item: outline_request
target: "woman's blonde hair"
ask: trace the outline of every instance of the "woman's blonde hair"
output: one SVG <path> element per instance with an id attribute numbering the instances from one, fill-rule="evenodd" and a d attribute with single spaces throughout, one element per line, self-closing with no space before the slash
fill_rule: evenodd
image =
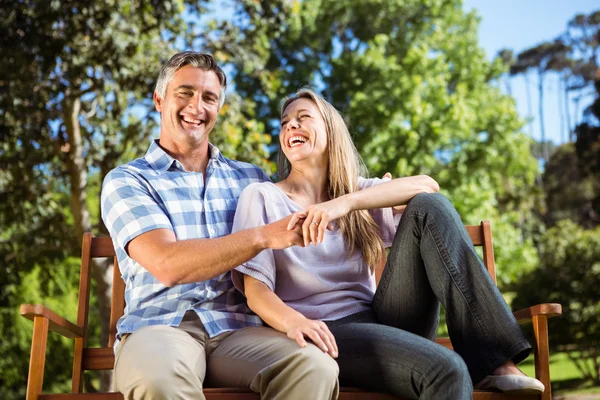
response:
<path id="1" fill-rule="evenodd" d="M 307 99 L 312 101 L 317 107 L 325 123 L 327 139 L 328 162 L 326 191 L 330 200 L 359 190 L 358 185 L 358 176 L 366 176 L 366 168 L 353 142 L 346 124 L 340 113 L 328 102 L 321 96 L 309 88 L 302 88 L 298 92 L 282 101 L 281 112 L 282 117 L 286 108 L 293 102 L 299 99 Z M 380 229 L 367 210 L 360 210 L 351 212 L 336 221 L 342 233 L 350 256 L 357 249 L 361 250 L 363 258 L 373 272 L 375 266 L 384 254 L 384 246 L 380 234 Z M 280 146 L 278 153 L 278 175 L 281 180 L 287 178 L 290 172 L 290 164 Z"/>

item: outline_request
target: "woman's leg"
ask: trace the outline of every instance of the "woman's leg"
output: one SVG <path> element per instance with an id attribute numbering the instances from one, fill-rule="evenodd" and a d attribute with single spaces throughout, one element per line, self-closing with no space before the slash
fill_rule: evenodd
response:
<path id="1" fill-rule="evenodd" d="M 475 251 L 458 213 L 442 194 L 419 194 L 410 201 L 403 215 L 383 274 L 373 302 L 373 307 L 379 322 L 433 339 L 437 328 L 439 301 L 444 306 L 451 340 L 455 349 L 465 360 L 473 381 L 477 382 L 508 360 L 518 362 L 526 358 L 531 349 L 516 321 Z"/>
<path id="2" fill-rule="evenodd" d="M 335 338 L 339 349 L 338 364 L 340 368 L 340 386 L 360 387 L 364 389 L 387 393 L 409 399 L 439 399 L 458 400 L 472 398 L 472 384 L 465 363 L 458 354 L 424 338 L 396 328 L 374 323 L 354 322 L 339 323 L 337 322 L 327 322 Z"/>

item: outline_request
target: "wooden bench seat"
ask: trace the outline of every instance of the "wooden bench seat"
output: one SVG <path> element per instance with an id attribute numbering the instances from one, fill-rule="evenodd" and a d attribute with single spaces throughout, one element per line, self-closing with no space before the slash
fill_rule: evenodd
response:
<path id="1" fill-rule="evenodd" d="M 22 304 L 19 310 L 22 316 L 33 321 L 33 332 L 26 400 L 111 400 L 124 399 L 120 393 L 82 393 L 83 381 L 83 371 L 88 370 L 112 370 L 114 366 L 113 344 L 115 340 L 117 320 L 122 316 L 124 308 L 124 283 L 121 278 L 112 242 L 109 237 L 94 237 L 89 233 L 85 233 L 83 239 L 80 278 L 77 323 L 70 322 L 42 305 Z M 85 347 L 88 333 L 88 315 L 90 295 L 92 258 L 108 258 L 114 259 L 114 265 L 109 337 L 108 347 L 91 348 Z M 560 304 L 541 304 L 514 313 L 519 322 L 529 322 L 533 324 L 535 340 L 533 347 L 536 377 L 546 386 L 546 390 L 542 395 L 517 397 L 524 400 L 551 400 L 547 318 L 560 315 L 562 311 Z M 64 394 L 42 394 L 42 388 L 46 351 L 47 338 L 49 330 L 74 340 L 74 355 L 72 371 L 72 393 Z M 488 221 L 484 221 L 479 225 L 466 227 L 474 245 L 483 247 L 484 264 L 495 282 L 496 277 L 492 241 L 491 227 Z M 239 388 L 205 388 L 204 392 L 207 400 L 258 400 L 259 396 L 247 389 Z M 368 392 L 352 388 L 341 388 L 340 400 L 393 400 L 398 398 L 385 394 Z M 475 391 L 472 398 L 476 400 L 513 400 L 518 398 L 493 392 Z M 449 338 L 438 338 L 437 342 L 447 347 L 453 348 Z M 382 266 L 376 270 L 377 283 L 381 276 Z"/>

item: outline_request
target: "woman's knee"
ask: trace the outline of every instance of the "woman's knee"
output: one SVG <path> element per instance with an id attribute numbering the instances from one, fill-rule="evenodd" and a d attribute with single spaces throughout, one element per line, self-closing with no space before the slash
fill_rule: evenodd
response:
<path id="1" fill-rule="evenodd" d="M 334 381 L 338 379 L 339 371 L 339 367 L 336 361 L 328 354 L 319 349 L 315 346 L 308 346 L 300 352 L 299 361 L 306 369 L 308 373 L 317 378 L 321 379 Z"/>
<path id="2" fill-rule="evenodd" d="M 459 354 L 451 350 L 447 350 L 438 362 L 438 372 L 443 379 L 448 382 L 454 382 L 463 386 L 467 386 L 469 390 L 472 390 L 472 383 L 466 363 Z"/>
<path id="3" fill-rule="evenodd" d="M 420 209 L 423 210 L 435 210 L 453 208 L 451 203 L 443 194 L 439 193 L 421 193 L 412 198 L 408 203 L 407 207 Z"/>

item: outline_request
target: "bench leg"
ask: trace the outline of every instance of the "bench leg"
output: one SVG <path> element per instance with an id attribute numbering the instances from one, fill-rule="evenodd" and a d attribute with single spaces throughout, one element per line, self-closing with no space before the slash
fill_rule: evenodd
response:
<path id="1" fill-rule="evenodd" d="M 532 316 L 532 322 L 534 331 L 535 339 L 534 355 L 535 359 L 535 370 L 536 378 L 542 382 L 545 386 L 545 390 L 541 397 L 541 400 L 552 400 L 550 376 L 549 363 L 549 348 L 548 329 L 547 318 L 544 314 L 537 316 Z"/>
<path id="2" fill-rule="evenodd" d="M 31 352 L 27 387 L 26 400 L 37 400 L 42 391 L 44 373 L 46 350 L 47 341 L 49 326 L 49 321 L 46 317 L 34 316 L 33 332 Z"/>

